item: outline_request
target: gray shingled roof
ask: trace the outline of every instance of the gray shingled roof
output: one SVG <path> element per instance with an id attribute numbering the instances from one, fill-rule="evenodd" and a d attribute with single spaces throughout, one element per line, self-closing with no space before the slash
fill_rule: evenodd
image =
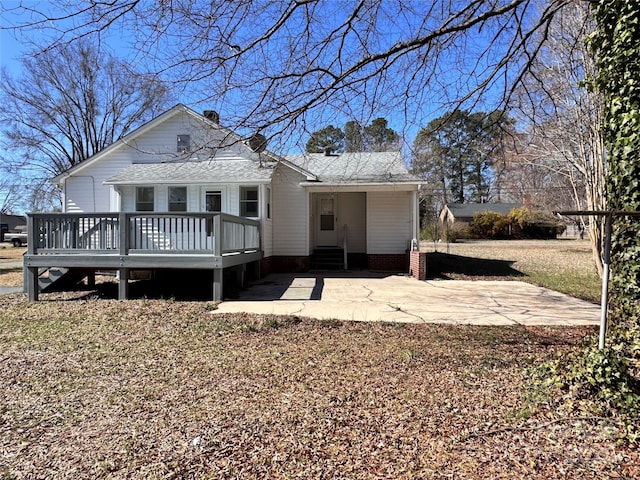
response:
<path id="1" fill-rule="evenodd" d="M 226 159 L 220 160 L 133 164 L 106 180 L 106 184 L 136 185 L 147 184 L 208 183 L 245 183 L 269 181 L 273 173 L 274 163 L 266 163 L 261 167 L 256 161 L 243 159 Z M 420 183 L 421 179 L 409 173 L 399 152 L 361 152 L 327 156 L 323 154 L 311 154 L 287 156 L 287 161 L 315 175 L 321 183 L 365 184 L 370 183 Z"/>
<path id="2" fill-rule="evenodd" d="M 327 156 L 322 154 L 291 155 L 284 157 L 290 162 L 316 175 L 319 181 L 327 183 L 421 183 L 421 179 L 409 173 L 400 153 L 396 152 L 354 152 Z"/>
<path id="3" fill-rule="evenodd" d="M 105 184 L 165 184 L 188 183 L 224 183 L 269 182 L 273 173 L 273 164 L 261 165 L 253 160 L 229 159 L 222 160 L 133 164 L 106 180 Z"/>

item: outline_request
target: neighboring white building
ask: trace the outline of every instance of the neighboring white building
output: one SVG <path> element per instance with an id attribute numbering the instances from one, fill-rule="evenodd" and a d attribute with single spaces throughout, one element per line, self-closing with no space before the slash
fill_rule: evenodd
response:
<path id="1" fill-rule="evenodd" d="M 87 160 L 53 179 L 62 188 L 65 212 L 220 212 L 257 219 L 261 226 L 262 252 L 262 272 L 309 270 L 314 252 L 324 249 L 346 249 L 350 265 L 374 269 L 408 271 L 408 250 L 412 239 L 418 237 L 418 188 L 420 180 L 409 173 L 399 152 L 369 153 L 348 153 L 337 155 L 311 154 L 282 157 L 266 150 L 260 142 L 243 141 L 241 137 L 219 125 L 215 113 L 201 115 L 183 105 L 177 105 Z"/>

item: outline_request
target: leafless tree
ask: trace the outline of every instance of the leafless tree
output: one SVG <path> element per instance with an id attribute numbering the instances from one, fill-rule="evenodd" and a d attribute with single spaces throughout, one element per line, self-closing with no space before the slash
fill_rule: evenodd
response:
<path id="1" fill-rule="evenodd" d="M 202 87 L 196 95 L 213 108 L 222 112 L 228 127 L 274 134 L 312 129 L 329 123 L 328 117 L 338 112 L 346 119 L 356 119 L 365 125 L 373 114 L 386 116 L 402 111 L 405 126 L 420 128 L 442 111 L 460 107 L 471 110 L 479 102 L 483 110 L 504 108 L 540 50 L 554 16 L 572 0 L 551 0 L 540 6 L 541 0 L 392 1 L 388 0 L 356 0 L 336 2 L 313 0 L 248 0 L 243 2 L 178 0 L 127 0 L 115 2 L 99 1 L 54 0 L 47 12 L 26 2 L 16 8 L 30 18 L 17 26 L 23 31 L 44 29 L 54 36 L 53 45 L 60 45 L 91 34 L 124 31 L 134 36 L 139 57 L 185 85 Z"/>
<path id="2" fill-rule="evenodd" d="M 573 199 L 573 205 L 558 203 L 554 209 L 606 210 L 606 197 L 605 184 L 607 167 L 604 145 L 600 126 L 602 121 L 602 99 L 599 93 L 590 91 L 582 83 L 595 74 L 595 55 L 585 46 L 585 39 L 595 28 L 588 6 L 582 2 L 572 2 L 550 23 L 545 44 L 518 89 L 520 120 L 528 125 L 526 140 L 520 146 L 527 159 L 528 169 L 547 169 L 547 174 L 553 181 L 550 187 L 565 185 L 565 196 Z M 602 271 L 601 256 L 603 240 L 603 225 L 595 218 L 581 220 L 588 224 L 596 265 Z"/>
<path id="3" fill-rule="evenodd" d="M 511 147 L 506 151 L 503 168 L 501 172 L 499 189 L 502 200 L 512 202 L 521 203 L 530 207 L 541 209 L 546 211 L 569 210 L 575 209 L 575 197 L 581 196 L 575 190 L 581 190 L 581 182 L 568 174 L 565 164 L 559 169 L 557 160 L 549 157 L 542 157 L 531 151 L 532 139 L 530 135 L 524 133 L 520 133 L 512 137 L 512 141 L 507 144 Z M 584 194 L 580 198 L 584 199 Z"/>
<path id="4" fill-rule="evenodd" d="M 5 70 L 0 88 L 0 122 L 3 126 L 3 150 L 7 153 L 2 166 L 13 178 L 14 184 L 46 186 L 41 180 L 58 174 L 86 159 L 167 107 L 168 89 L 154 76 L 140 74 L 101 50 L 99 42 L 86 37 L 75 42 L 37 50 L 22 60 L 22 71 L 17 79 Z M 45 194 L 41 189 L 36 198 L 42 199 Z"/>
<path id="5" fill-rule="evenodd" d="M 10 179 L 6 178 L 2 178 L 0 181 L 0 213 L 4 214 L 7 213 L 11 214 L 16 206 L 17 206 L 19 198 L 18 195 L 18 185 L 14 184 Z"/>
<path id="6" fill-rule="evenodd" d="M 23 160 L 32 167 L 36 165 L 54 175 L 83 161 L 166 107 L 167 90 L 163 83 L 152 77 L 136 73 L 125 64 L 102 52 L 97 43 L 84 39 L 76 43 L 48 49 L 23 58 L 23 74 L 17 79 L 8 72 L 4 72 L 0 92 L 3 101 L 0 107 L 0 119 L 7 127 L 4 132 L 8 148 L 25 150 Z"/>

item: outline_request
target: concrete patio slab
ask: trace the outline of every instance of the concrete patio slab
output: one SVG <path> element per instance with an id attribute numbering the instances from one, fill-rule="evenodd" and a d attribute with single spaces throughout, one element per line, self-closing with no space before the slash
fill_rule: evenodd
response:
<path id="1" fill-rule="evenodd" d="M 553 291 L 518 281 L 477 281 L 449 280 L 419 281 L 409 276 L 376 274 L 369 272 L 286 274 L 270 275 L 240 293 L 239 299 L 223 301 L 214 313 L 235 313 L 244 312 L 261 314 L 292 315 L 322 319 L 370 321 L 488 325 L 596 325 L 599 321 L 600 306 Z"/>

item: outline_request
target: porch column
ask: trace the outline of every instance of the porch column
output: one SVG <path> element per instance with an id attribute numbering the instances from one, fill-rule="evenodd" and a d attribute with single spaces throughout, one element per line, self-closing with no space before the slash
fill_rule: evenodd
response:
<path id="1" fill-rule="evenodd" d="M 419 202 L 419 192 L 416 190 L 412 192 L 412 206 L 413 228 L 413 237 L 411 238 L 416 238 L 419 243 L 420 239 L 420 225 Z"/>
<path id="2" fill-rule="evenodd" d="M 213 271 L 213 301 L 222 301 L 223 297 L 223 268 L 215 268 Z"/>

